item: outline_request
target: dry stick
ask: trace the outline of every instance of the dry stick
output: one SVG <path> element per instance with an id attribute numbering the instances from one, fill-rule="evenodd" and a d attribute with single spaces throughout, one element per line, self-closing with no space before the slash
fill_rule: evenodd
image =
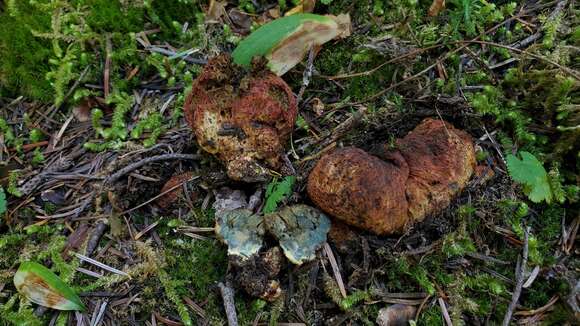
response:
<path id="1" fill-rule="evenodd" d="M 388 64 L 396 62 L 411 56 L 414 56 L 427 51 L 438 48 L 453 44 L 454 43 L 448 44 L 438 44 L 430 46 L 425 48 L 419 49 L 414 50 L 389 60 L 381 64 L 370 70 L 358 73 L 340 75 L 327 77 L 328 79 L 332 80 L 348 78 L 362 76 L 366 76 L 371 74 L 375 72 L 383 67 Z M 517 15 L 513 16 L 494 26 L 489 29 L 472 40 L 473 41 L 480 39 L 483 36 L 494 31 L 509 22 L 518 18 L 524 14 L 520 13 Z M 449 54 L 453 54 L 461 50 L 468 45 L 464 45 L 455 50 Z"/>
<path id="2" fill-rule="evenodd" d="M 539 55 L 523 50 L 507 45 L 492 42 L 476 40 L 470 40 L 466 41 L 459 41 L 455 43 L 474 44 L 472 43 L 485 45 L 502 48 L 524 55 L 526 55 L 539 60 L 544 61 L 560 69 L 576 79 L 580 81 L 580 73 L 573 69 L 563 66 L 558 63 L 547 58 L 543 56 Z"/>
<path id="3" fill-rule="evenodd" d="M 448 311 L 444 300 L 442 299 L 444 298 L 439 297 L 437 300 L 439 304 L 445 321 L 447 326 L 453 326 L 453 324 L 452 322 Z"/>
<path id="4" fill-rule="evenodd" d="M 116 181 L 123 176 L 145 165 L 156 162 L 168 160 L 196 160 L 200 159 L 201 155 L 189 154 L 180 154 L 177 153 L 173 154 L 166 154 L 150 157 L 134 163 L 127 166 L 121 169 L 109 177 L 105 182 L 107 184 L 111 184 Z"/>
<path id="5" fill-rule="evenodd" d="M 524 276 L 526 268 L 528 257 L 528 249 L 529 231 L 529 227 L 524 227 L 524 237 L 523 252 L 521 260 L 518 258 L 518 263 L 516 269 L 516 286 L 513 293 L 511 302 L 508 308 L 505 316 L 502 323 L 502 326 L 508 326 L 511 319 L 513 313 L 515 309 L 521 293 L 524 281 Z"/>
<path id="6" fill-rule="evenodd" d="M 88 257 L 92 256 L 92 255 L 97 247 L 100 240 L 104 234 L 108 226 L 105 222 L 101 220 L 97 224 L 87 243 L 85 254 Z"/>
<path id="7" fill-rule="evenodd" d="M 348 297 L 347 296 L 346 289 L 343 282 L 342 278 L 336 259 L 328 242 L 324 242 L 324 250 L 329 260 L 334 275 L 341 294 L 344 298 Z"/>
<path id="8" fill-rule="evenodd" d="M 110 70 L 112 55 L 112 46 L 111 37 L 108 33 L 106 36 L 106 54 L 104 72 L 103 80 L 104 94 L 105 99 L 108 98 L 110 91 Z"/>
<path id="9" fill-rule="evenodd" d="M 313 47 L 311 45 L 309 52 L 306 69 L 304 70 L 303 74 L 303 78 L 302 85 L 297 96 L 297 97 L 296 101 L 298 105 L 302 101 L 302 97 L 304 93 L 310 82 L 310 79 L 312 75 L 313 69 L 313 63 L 315 55 L 315 51 Z"/>
<path id="10" fill-rule="evenodd" d="M 228 281 L 226 281 L 225 284 L 221 282 L 218 283 L 218 286 L 223 299 L 224 305 L 229 326 L 238 326 L 238 321 L 236 312 L 235 307 L 234 297 L 234 293 Z"/>

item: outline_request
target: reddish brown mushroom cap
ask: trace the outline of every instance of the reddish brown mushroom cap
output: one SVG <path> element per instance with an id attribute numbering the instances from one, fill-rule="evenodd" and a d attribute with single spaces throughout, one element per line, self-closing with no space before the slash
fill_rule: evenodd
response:
<path id="1" fill-rule="evenodd" d="M 416 221 L 421 221 L 427 216 L 448 206 L 453 196 L 466 186 L 474 171 L 476 163 L 474 146 L 471 138 L 466 132 L 456 129 L 450 124 L 440 120 L 426 119 L 402 139 L 397 141 L 398 148 L 408 163 L 410 170 L 406 188 L 406 193 L 409 206 L 410 218 Z"/>
<path id="2" fill-rule="evenodd" d="M 310 197 L 322 210 L 347 223 L 378 234 L 388 234 L 401 232 L 409 225 L 445 208 L 454 196 L 465 187 L 473 172 L 475 165 L 475 156 L 473 143 L 468 134 L 443 121 L 426 119 L 404 138 L 397 141 L 398 149 L 393 151 L 387 151 L 380 159 L 356 148 L 342 148 L 322 157 L 309 176 L 307 190 Z"/>
<path id="3" fill-rule="evenodd" d="M 297 113 L 296 101 L 290 88 L 281 78 L 266 70 L 256 69 L 250 73 L 232 64 L 229 56 L 221 55 L 210 60 L 200 75 L 194 82 L 192 90 L 186 101 L 184 109 L 186 118 L 196 135 L 199 145 L 208 152 L 214 154 L 225 164 L 229 177 L 235 180 L 251 182 L 265 180 L 268 168 L 279 171 L 283 165 L 284 144 L 288 139 L 294 125 Z"/>
<path id="4" fill-rule="evenodd" d="M 307 188 L 308 193 L 313 202 L 326 212 L 352 225 L 379 233 L 385 233 L 403 229 L 406 223 L 408 206 L 405 197 L 405 183 L 408 177 L 408 168 L 400 154 L 391 162 L 386 162 L 357 148 L 350 147 L 337 150 L 332 153 L 321 158 L 309 176 Z"/>

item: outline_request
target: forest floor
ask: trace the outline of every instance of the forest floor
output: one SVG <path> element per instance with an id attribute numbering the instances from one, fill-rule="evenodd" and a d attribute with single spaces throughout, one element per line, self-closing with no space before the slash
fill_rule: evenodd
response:
<path id="1" fill-rule="evenodd" d="M 239 325 L 374 325 L 380 309 L 396 304 L 412 307 L 411 323 L 418 325 L 577 324 L 580 317 L 580 294 L 578 248 L 580 177 L 580 9 L 574 0 L 521 2 L 473 0 L 428 1 L 424 0 L 218 1 L 172 0 L 64 0 L 28 1 L 0 0 L 0 325 L 222 325 L 228 323 L 219 284 L 232 286 Z M 298 2 L 319 14 L 349 14 L 353 23 L 350 37 L 327 42 L 312 60 L 304 60 L 282 77 L 297 95 L 303 89 L 296 123 L 287 150 L 297 178 L 290 195 L 280 197 L 280 205 L 311 202 L 305 190 L 307 177 L 319 157 L 334 148 L 352 145 L 371 151 L 407 134 L 425 118 L 444 119 L 474 137 L 479 165 L 487 167 L 487 174 L 474 178 L 446 209 L 396 236 L 379 236 L 346 226 L 329 235 L 328 244 L 313 261 L 298 266 L 285 262 L 278 278 L 284 294 L 272 302 L 250 296 L 231 281 L 226 247 L 215 237 L 213 201 L 224 185 L 263 200 L 266 187 L 280 183 L 278 177 L 264 183 L 246 184 L 229 181 L 219 160 L 200 149 L 183 116 L 183 104 L 193 82 L 209 59 L 221 53 L 229 53 L 254 29 L 294 8 Z M 23 261 L 35 261 L 51 269 L 78 293 L 87 308 L 83 313 L 49 309 L 29 302 L 13 285 L 13 276 Z M 528 151 L 541 162 L 539 170 L 508 171 L 505 157 Z M 177 183 L 184 190 L 176 203 L 164 206 L 162 186 L 173 176 L 185 173 L 189 176 Z M 513 175 L 539 172 L 545 185 L 539 199 L 535 183 L 521 185 Z"/>

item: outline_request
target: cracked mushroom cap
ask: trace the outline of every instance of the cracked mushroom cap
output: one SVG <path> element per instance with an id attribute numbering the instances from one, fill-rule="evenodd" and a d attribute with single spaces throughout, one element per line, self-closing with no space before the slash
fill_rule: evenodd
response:
<path id="1" fill-rule="evenodd" d="M 268 232 L 274 236 L 279 242 L 285 256 L 293 263 L 299 265 L 305 262 L 315 259 L 317 250 L 326 242 L 327 234 L 330 229 L 330 221 L 327 216 L 317 209 L 303 204 L 287 206 L 274 213 L 267 214 L 264 219 Z"/>
<path id="2" fill-rule="evenodd" d="M 340 149 L 322 157 L 309 175 L 307 190 L 310 197 L 316 205 L 329 214 L 351 225 L 382 235 L 403 232 L 407 226 L 447 207 L 454 196 L 466 186 L 475 168 L 475 155 L 473 143 L 469 135 L 440 120 L 426 119 L 405 137 L 397 141 L 398 149 L 385 152 L 380 158 L 353 147 Z"/>
<path id="3" fill-rule="evenodd" d="M 287 141 L 294 125 L 297 113 L 297 104 L 290 87 L 279 77 L 264 68 L 255 68 L 250 72 L 233 64 L 229 56 L 221 55 L 210 60 L 200 75 L 194 82 L 184 108 L 186 119 L 194 131 L 199 144 L 204 150 L 217 156 L 225 164 L 229 178 L 234 180 L 249 182 L 266 181 L 269 169 L 284 173 L 284 145 Z"/>

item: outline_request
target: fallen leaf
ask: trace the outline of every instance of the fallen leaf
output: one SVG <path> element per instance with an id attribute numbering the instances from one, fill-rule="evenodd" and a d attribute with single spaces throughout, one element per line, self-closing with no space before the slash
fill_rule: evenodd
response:
<path id="1" fill-rule="evenodd" d="M 215 23 L 220 21 L 220 18 L 226 14 L 226 12 L 225 8 L 227 4 L 227 1 L 222 1 L 210 0 L 210 4 L 207 12 L 205 16 L 205 18 L 206 22 L 210 22 Z"/>
<path id="2" fill-rule="evenodd" d="M 233 26 L 231 26 L 234 31 L 244 35 L 249 33 L 252 25 L 252 17 L 246 13 L 236 8 L 233 8 L 228 11 L 228 15 L 231 22 Z"/>
<path id="3" fill-rule="evenodd" d="M 445 7 L 445 0 L 433 0 L 433 1 L 428 11 L 428 15 L 432 17 L 437 16 Z"/>
<path id="4" fill-rule="evenodd" d="M 94 108 L 99 106 L 99 104 L 94 98 L 90 97 L 86 97 L 81 100 L 73 109 L 73 114 L 76 119 L 80 122 L 88 122 L 91 118 L 91 110 Z"/>
<path id="5" fill-rule="evenodd" d="M 275 74 L 281 76 L 301 61 L 310 49 L 323 44 L 335 38 L 343 38 L 350 35 L 350 15 L 324 16 L 312 14 L 293 14 L 273 21 L 260 27 L 241 42 L 232 54 L 235 63 L 249 68 L 254 57 L 263 56 L 269 61 L 268 66 Z"/>
<path id="6" fill-rule="evenodd" d="M 34 262 L 23 262 L 14 276 L 14 284 L 19 293 L 32 302 L 40 305 L 59 310 L 75 310 L 84 311 L 86 308 L 75 292 L 54 273 L 44 266 Z"/>

